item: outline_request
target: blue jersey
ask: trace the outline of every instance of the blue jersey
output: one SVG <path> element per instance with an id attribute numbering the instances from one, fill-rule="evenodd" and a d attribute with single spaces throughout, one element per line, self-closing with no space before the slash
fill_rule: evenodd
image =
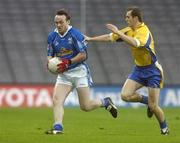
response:
<path id="1" fill-rule="evenodd" d="M 48 41 L 47 52 L 47 56 L 58 57 L 68 59 L 70 59 L 74 57 L 79 53 L 82 52 L 86 52 L 87 55 L 87 53 L 86 48 L 87 50 L 87 43 L 85 42 L 83 34 L 78 30 L 74 28 L 71 26 L 69 26 L 67 31 L 66 31 L 64 35 L 60 35 L 57 30 L 56 28 L 53 32 L 49 33 L 47 43 Z M 73 68 L 80 64 L 84 62 L 83 60 L 82 62 L 78 63 L 74 63 L 69 66 L 69 69 Z"/>

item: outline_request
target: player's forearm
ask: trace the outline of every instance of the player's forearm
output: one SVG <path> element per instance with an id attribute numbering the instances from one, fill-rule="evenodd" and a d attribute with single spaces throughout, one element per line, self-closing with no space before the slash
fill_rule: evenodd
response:
<path id="1" fill-rule="evenodd" d="M 109 34 L 106 34 L 104 35 L 92 37 L 89 37 L 88 41 L 92 41 L 103 42 L 110 41 L 110 37 Z"/>
<path id="2" fill-rule="evenodd" d="M 71 63 L 77 63 L 85 60 L 86 58 L 86 53 L 84 52 L 77 54 L 77 56 L 75 56 L 75 57 L 71 59 Z"/>
<path id="3" fill-rule="evenodd" d="M 137 47 L 138 46 L 137 42 L 134 38 L 130 37 L 119 31 L 117 32 L 119 33 L 117 33 L 122 40 L 128 44 L 134 47 Z"/>

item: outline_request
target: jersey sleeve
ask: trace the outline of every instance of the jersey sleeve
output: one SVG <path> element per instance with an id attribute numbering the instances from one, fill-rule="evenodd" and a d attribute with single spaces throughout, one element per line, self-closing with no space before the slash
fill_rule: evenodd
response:
<path id="1" fill-rule="evenodd" d="M 53 49 L 53 42 L 55 38 L 56 35 L 55 32 L 53 32 L 49 34 L 47 40 L 47 56 L 52 56 L 53 57 L 55 53 Z"/>
<path id="2" fill-rule="evenodd" d="M 83 34 L 79 31 L 74 31 L 73 34 L 73 39 L 74 45 L 77 51 L 80 52 L 85 52 L 88 46 L 87 45 L 87 41 L 86 43 L 85 38 Z"/>
<path id="3" fill-rule="evenodd" d="M 150 33 L 148 29 L 148 28 L 143 27 L 143 28 L 139 30 L 139 33 L 138 31 L 134 38 L 137 42 L 137 46 L 138 45 L 137 47 L 147 47 L 150 45 L 151 40 Z"/>
<path id="4" fill-rule="evenodd" d="M 110 33 L 110 39 L 112 42 L 116 41 L 117 42 L 121 42 L 122 41 L 117 34 L 113 33 Z M 119 31 L 123 32 L 125 35 L 130 29 L 130 27 L 126 27 L 120 30 Z"/>

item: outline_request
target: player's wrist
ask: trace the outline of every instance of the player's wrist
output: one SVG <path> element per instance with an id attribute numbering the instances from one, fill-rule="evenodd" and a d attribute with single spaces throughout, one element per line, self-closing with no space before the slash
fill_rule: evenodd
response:
<path id="1" fill-rule="evenodd" d="M 94 40 L 93 37 L 88 37 L 87 41 L 93 41 Z"/>
<path id="2" fill-rule="evenodd" d="M 61 59 L 61 62 L 67 65 L 71 65 L 72 62 L 71 59 Z"/>

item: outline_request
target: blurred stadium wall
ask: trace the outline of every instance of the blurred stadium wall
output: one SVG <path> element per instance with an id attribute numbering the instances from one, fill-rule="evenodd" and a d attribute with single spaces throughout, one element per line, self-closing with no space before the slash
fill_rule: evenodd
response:
<path id="1" fill-rule="evenodd" d="M 124 13 L 127 6 L 134 5 L 140 6 L 144 12 L 144 20 L 149 26 L 155 39 L 155 44 L 158 55 L 159 61 L 162 65 L 164 69 L 166 89 L 172 87 L 177 103 L 172 104 L 180 105 L 180 92 L 179 88 L 180 82 L 180 34 L 180 0 L 135 0 L 137 1 L 129 0 L 47 0 L 0 0 L 0 6 L 0 71 L 0 107 L 3 100 L 18 99 L 19 101 L 19 95 L 26 93 L 24 90 L 24 85 L 29 85 L 28 89 L 34 84 L 31 96 L 27 97 L 31 99 L 35 96 L 33 92 L 41 87 L 51 93 L 51 89 L 56 77 L 48 72 L 46 69 L 46 41 L 48 33 L 54 28 L 53 18 L 56 11 L 62 8 L 66 9 L 70 12 L 72 19 L 71 24 L 75 27 L 81 29 L 86 34 L 91 36 L 101 34 L 108 33 L 105 27 L 106 22 L 116 24 L 119 28 L 123 28 L 125 26 L 124 19 Z M 121 87 L 131 70 L 133 63 L 129 50 L 125 44 L 121 43 L 100 43 L 94 42 L 89 44 L 89 57 L 88 62 L 90 66 L 95 85 L 105 85 L 98 88 L 98 92 L 102 88 L 107 88 L 115 93 L 117 86 Z M 12 91 L 8 88 L 14 88 L 13 84 L 18 85 L 19 90 Z M 47 106 L 52 105 L 49 102 Z M 3 102 L 3 106 L 7 103 Z M 27 103 L 31 105 L 33 103 Z"/>

